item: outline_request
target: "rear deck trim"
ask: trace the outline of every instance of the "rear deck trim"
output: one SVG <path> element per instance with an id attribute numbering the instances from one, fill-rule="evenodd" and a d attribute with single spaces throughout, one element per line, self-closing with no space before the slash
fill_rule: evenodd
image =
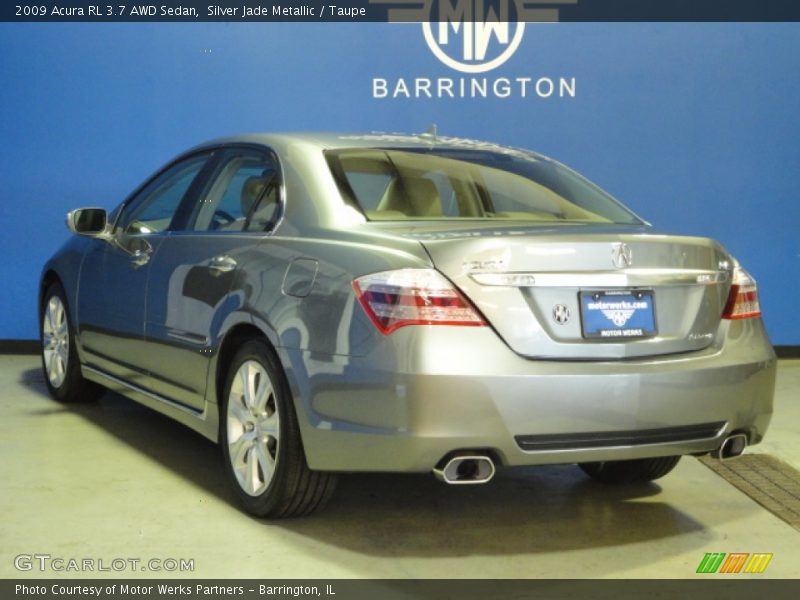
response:
<path id="1" fill-rule="evenodd" d="M 709 423 L 676 427 L 623 431 L 589 432 L 566 434 L 524 435 L 515 436 L 516 443 L 525 452 L 580 449 L 637 446 L 653 444 L 673 443 L 709 439 L 719 436 L 726 424 L 725 422 Z"/>

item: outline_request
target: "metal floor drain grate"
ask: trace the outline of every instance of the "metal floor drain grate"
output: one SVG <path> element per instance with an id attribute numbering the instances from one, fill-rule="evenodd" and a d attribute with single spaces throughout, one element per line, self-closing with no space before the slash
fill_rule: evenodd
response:
<path id="1" fill-rule="evenodd" d="M 698 459 L 704 464 L 737 488 L 793 527 L 800 530 L 800 471 L 773 456 L 765 454 L 745 454 L 738 458 L 727 461 L 721 461 L 706 457 Z"/>

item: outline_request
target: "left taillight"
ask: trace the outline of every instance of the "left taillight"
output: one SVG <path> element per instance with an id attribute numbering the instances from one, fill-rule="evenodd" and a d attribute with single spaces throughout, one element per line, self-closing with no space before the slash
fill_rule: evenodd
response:
<path id="1" fill-rule="evenodd" d="M 761 313 L 756 281 L 743 269 L 737 266 L 734 271 L 733 279 L 726 305 L 721 318 L 732 320 L 759 317 Z"/>
<path id="2" fill-rule="evenodd" d="M 408 325 L 437 325 L 482 326 L 487 324 L 478 312 L 450 281 L 434 269 L 400 269 L 366 275 L 355 279 L 352 284 L 357 298 L 370 319 L 383 334 L 387 335 L 399 328 Z"/>

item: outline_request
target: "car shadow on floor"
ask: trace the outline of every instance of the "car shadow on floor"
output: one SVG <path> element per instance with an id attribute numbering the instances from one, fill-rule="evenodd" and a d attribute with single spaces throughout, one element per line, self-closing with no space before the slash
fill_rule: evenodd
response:
<path id="1" fill-rule="evenodd" d="M 20 383 L 48 400 L 47 408 L 32 410 L 42 415 L 63 412 L 78 415 L 156 463 L 169 469 L 212 495 L 233 505 L 237 502 L 223 473 L 220 454 L 216 445 L 190 429 L 159 413 L 111 391 L 106 391 L 96 402 L 61 404 L 51 399 L 44 382 L 41 369 L 31 369 L 22 373 Z"/>
<path id="2" fill-rule="evenodd" d="M 435 480 L 431 475 L 350 474 L 340 477 L 338 488 L 327 508 L 311 517 L 281 521 L 266 521 L 240 515 L 265 528 L 265 535 L 274 526 L 332 546 L 367 555 L 392 557 L 415 556 L 456 557 L 470 555 L 505 555 L 609 547 L 671 537 L 704 529 L 702 525 L 674 506 L 657 500 L 662 488 L 654 483 L 620 487 L 606 486 L 590 481 L 575 465 L 502 469 L 488 485 L 448 486 Z M 164 416 L 109 391 L 95 403 L 63 405 L 53 402 L 41 414 L 67 412 L 77 415 L 203 490 L 230 504 L 233 510 L 240 510 L 224 474 L 217 447 L 198 434 Z M 22 384 L 49 399 L 40 370 L 32 369 L 23 373 Z"/>
<path id="3" fill-rule="evenodd" d="M 616 546 L 665 538 L 702 530 L 702 525 L 675 507 L 657 500 L 661 487 L 653 483 L 619 487 L 604 486 L 589 480 L 574 464 L 498 470 L 498 474 L 488 485 L 448 486 L 427 475 L 351 475 L 341 478 L 338 489 L 324 513 L 311 518 L 289 521 L 283 524 L 287 530 L 359 553 L 381 556 L 449 556 L 530 554 Z"/>

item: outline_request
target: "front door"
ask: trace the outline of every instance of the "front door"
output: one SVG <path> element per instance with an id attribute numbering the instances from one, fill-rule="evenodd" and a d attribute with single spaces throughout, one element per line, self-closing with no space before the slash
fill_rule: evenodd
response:
<path id="1" fill-rule="evenodd" d="M 147 362 L 144 345 L 144 327 L 147 299 L 147 288 L 152 262 L 158 254 L 179 207 L 192 190 L 193 185 L 211 155 L 205 153 L 190 157 L 166 168 L 147 183 L 126 202 L 116 222 L 111 241 L 96 240 L 84 256 L 80 276 L 77 307 L 80 337 L 87 365 L 142 388 L 148 388 Z"/>

